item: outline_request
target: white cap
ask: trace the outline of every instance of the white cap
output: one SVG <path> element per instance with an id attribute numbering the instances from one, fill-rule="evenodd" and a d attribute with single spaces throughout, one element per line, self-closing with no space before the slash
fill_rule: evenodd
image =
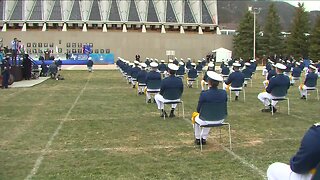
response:
<path id="1" fill-rule="evenodd" d="M 234 67 L 241 67 L 241 64 L 240 64 L 236 62 L 232 64 Z"/>
<path id="2" fill-rule="evenodd" d="M 135 60 L 134 63 L 134 64 L 138 65 L 139 63 L 140 62 Z"/>
<path id="3" fill-rule="evenodd" d="M 176 60 L 177 60 L 177 57 L 173 58 Z"/>
<path id="4" fill-rule="evenodd" d="M 185 59 L 181 58 L 180 60 L 183 61 Z"/>
<path id="5" fill-rule="evenodd" d="M 309 65 L 309 68 L 316 70 L 317 68 L 315 66 L 311 65 Z"/>
<path id="6" fill-rule="evenodd" d="M 196 66 L 196 64 L 195 63 L 191 63 L 192 66 Z"/>
<path id="7" fill-rule="evenodd" d="M 296 62 L 296 65 L 300 65 L 300 63 L 298 62 Z"/>
<path id="8" fill-rule="evenodd" d="M 184 64 L 181 60 L 179 63 L 180 65 L 184 65 Z"/>
<path id="9" fill-rule="evenodd" d="M 133 63 L 129 63 L 130 66 L 133 66 L 135 64 Z"/>
<path id="10" fill-rule="evenodd" d="M 144 63 L 140 63 L 140 66 L 144 68 L 146 68 L 148 66 Z"/>
<path id="11" fill-rule="evenodd" d="M 198 63 L 201 63 L 203 61 L 199 60 L 198 59 Z"/>
<path id="12" fill-rule="evenodd" d="M 279 69 L 284 70 L 286 69 L 286 66 L 280 63 L 278 63 L 274 66 Z"/>
<path id="13" fill-rule="evenodd" d="M 213 71 L 207 71 L 207 74 L 210 79 L 221 82 L 223 81 L 223 79 L 221 75 Z"/>
<path id="14" fill-rule="evenodd" d="M 255 62 L 257 60 L 253 59 L 251 60 L 249 61 L 251 62 Z"/>
<path id="15" fill-rule="evenodd" d="M 187 60 L 191 60 L 191 58 L 187 58 Z"/>
<path id="16" fill-rule="evenodd" d="M 152 62 L 151 61 L 150 66 L 155 68 L 158 67 L 158 63 L 154 62 Z"/>
<path id="17" fill-rule="evenodd" d="M 214 63 L 212 62 L 211 61 L 208 65 L 208 67 L 214 67 Z"/>
<path id="18" fill-rule="evenodd" d="M 203 62 L 205 59 L 206 58 L 202 58 Z"/>
<path id="19" fill-rule="evenodd" d="M 159 62 L 163 63 L 166 61 L 162 60 Z"/>
<path id="20" fill-rule="evenodd" d="M 150 58 L 146 57 L 147 60 L 150 60 L 148 59 Z"/>
<path id="21" fill-rule="evenodd" d="M 179 69 L 180 68 L 176 65 L 172 63 L 170 63 L 169 65 L 168 63 L 168 68 L 175 71 Z"/>
<path id="22" fill-rule="evenodd" d="M 171 59 L 169 59 L 169 63 L 173 63 L 173 60 Z"/>
<path id="23" fill-rule="evenodd" d="M 246 66 L 250 66 L 251 64 L 248 62 L 245 63 Z"/>
<path id="24" fill-rule="evenodd" d="M 92 57 L 89 57 L 88 60 L 92 60 Z"/>

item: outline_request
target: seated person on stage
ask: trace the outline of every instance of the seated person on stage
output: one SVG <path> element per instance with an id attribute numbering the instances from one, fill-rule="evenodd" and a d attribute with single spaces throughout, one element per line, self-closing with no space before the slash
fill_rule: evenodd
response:
<path id="1" fill-rule="evenodd" d="M 198 73 L 196 69 L 195 68 L 196 64 L 195 63 L 191 63 L 191 66 L 188 72 L 187 83 L 188 87 L 191 88 L 192 88 L 192 86 L 195 78 L 196 79 L 198 77 Z"/>
<path id="2" fill-rule="evenodd" d="M 272 70 L 268 71 L 266 78 L 265 82 L 264 80 L 263 83 L 265 89 L 268 85 L 271 78 L 277 75 L 275 68 L 275 64 L 273 62 L 271 65 L 271 69 Z"/>
<path id="3" fill-rule="evenodd" d="M 295 82 L 295 80 L 300 78 L 301 76 L 302 69 L 300 69 L 299 65 L 301 64 L 298 62 L 296 62 L 291 74 L 291 84 L 292 86 Z"/>
<path id="4" fill-rule="evenodd" d="M 137 76 L 138 88 L 138 94 L 140 95 L 144 94 L 144 90 L 145 86 L 139 86 L 139 84 L 146 84 L 146 81 L 147 71 L 145 70 L 147 67 L 148 66 L 144 63 L 142 63 L 140 64 L 142 69 L 139 72 Z"/>
<path id="5" fill-rule="evenodd" d="M 244 75 L 239 69 L 241 66 L 241 64 L 237 63 L 232 63 L 234 72 L 231 73 L 228 78 L 223 84 L 223 89 L 225 90 L 229 90 L 242 88 L 244 81 Z M 237 101 L 239 97 L 239 91 L 235 91 L 236 97 L 235 95 L 235 100 Z"/>
<path id="6" fill-rule="evenodd" d="M 92 57 L 89 57 L 87 63 L 87 68 L 89 72 L 93 72 L 93 64 Z"/>
<path id="7" fill-rule="evenodd" d="M 58 80 L 58 67 L 55 60 L 54 62 L 53 60 L 52 64 L 49 65 L 48 71 L 51 78 L 54 79 Z"/>
<path id="8" fill-rule="evenodd" d="M 209 90 L 203 91 L 201 93 L 199 99 L 197 108 L 197 112 L 200 113 L 201 108 L 204 103 L 214 103 L 212 102 L 218 103 L 222 103 L 227 102 L 227 94 L 225 90 L 219 89 L 218 88 L 219 82 L 222 82 L 223 80 L 222 76 L 213 71 L 208 71 L 207 73 Z M 214 122 L 210 121 L 204 121 L 199 118 L 199 113 L 194 119 L 196 123 L 194 124 L 195 142 L 196 145 L 200 145 L 200 137 L 201 129 L 199 125 L 204 125 L 212 123 L 222 123 L 222 121 L 219 122 L 215 121 Z M 210 131 L 210 128 L 204 128 L 203 131 L 203 135 L 201 140 L 203 145 L 207 144 L 206 143 L 206 140 Z"/>
<path id="9" fill-rule="evenodd" d="M 155 95 L 155 100 L 157 104 L 159 110 L 161 110 L 161 117 L 167 117 L 167 114 L 164 109 L 164 102 L 177 101 L 175 100 L 168 100 L 163 98 L 164 92 L 168 89 L 176 89 L 180 90 L 181 94 L 183 93 L 183 83 L 181 79 L 181 78 L 176 77 L 175 74 L 179 67 L 174 64 L 169 64 L 168 67 L 170 76 L 164 79 L 161 84 L 160 93 Z M 172 108 L 169 117 L 174 117 L 174 111 L 177 105 L 178 104 L 172 104 L 171 106 Z"/>
<path id="10" fill-rule="evenodd" d="M 275 107 L 278 101 L 273 101 L 271 100 L 275 97 L 271 94 L 273 90 L 279 88 L 284 88 L 281 90 L 285 91 L 285 94 L 287 94 L 287 90 L 289 89 L 290 85 L 290 81 L 289 77 L 283 74 L 286 69 L 286 66 L 282 64 L 278 63 L 274 66 L 276 66 L 276 69 L 277 75 L 271 78 L 265 92 L 259 93 L 258 98 L 264 105 L 266 107 L 260 111 L 265 112 L 271 112 L 273 108 L 273 112 L 276 112 L 277 110 Z"/>
<path id="11" fill-rule="evenodd" d="M 246 62 L 245 65 L 245 69 L 242 70 L 242 72 L 244 75 L 245 79 L 251 79 L 252 75 L 252 72 L 250 68 L 251 64 L 248 62 Z M 247 84 L 247 80 L 244 81 L 244 85 L 246 88 Z"/>
<path id="12" fill-rule="evenodd" d="M 203 78 L 201 81 L 201 88 L 203 92 L 206 84 L 207 86 L 208 84 L 208 78 L 209 80 L 208 73 L 209 71 L 213 71 L 214 64 L 212 63 L 214 62 L 210 62 L 208 65 L 208 69 Z M 209 90 L 209 85 L 208 88 Z"/>
<path id="13" fill-rule="evenodd" d="M 290 160 L 290 165 L 283 163 L 277 162 L 270 165 L 267 171 L 267 176 L 269 180 L 311 180 L 313 175 L 316 171 L 316 167 L 320 165 L 320 140 L 319 142 L 320 136 L 320 123 L 318 123 L 309 128 L 309 129 L 305 134 L 301 142 L 300 147 L 298 151 Z"/>
<path id="14" fill-rule="evenodd" d="M 317 85 L 318 76 L 315 72 L 317 68 L 315 66 L 311 65 L 309 65 L 309 71 L 304 82 L 304 84 L 302 84 L 299 86 L 299 90 L 301 95 L 301 99 L 306 99 L 307 92 L 307 88 L 314 87 L 318 86 Z"/>
<path id="15" fill-rule="evenodd" d="M 151 62 L 150 64 L 151 68 L 152 68 L 150 72 L 147 73 L 146 80 L 147 87 L 148 87 L 148 83 L 150 83 L 150 81 L 156 80 L 160 80 L 161 82 L 161 75 L 158 71 L 158 63 L 154 62 Z M 147 90 L 146 94 L 148 101 L 146 102 L 151 103 L 151 97 L 150 92 L 149 94 Z"/>

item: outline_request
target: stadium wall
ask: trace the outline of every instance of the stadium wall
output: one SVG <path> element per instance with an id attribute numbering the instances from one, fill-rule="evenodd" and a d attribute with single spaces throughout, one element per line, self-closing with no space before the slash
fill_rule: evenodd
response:
<path id="1" fill-rule="evenodd" d="M 3 38 L 3 46 L 9 46 L 12 39 L 16 36 L 26 46 L 27 43 L 54 43 L 54 48 L 49 48 L 51 49 L 62 48 L 62 53 L 67 53 L 67 43 L 93 43 L 93 49 L 110 49 L 110 52 L 114 53 L 115 57 L 120 56 L 129 60 L 133 60 L 136 54 L 140 54 L 143 59 L 146 57 L 161 59 L 169 59 L 166 55 L 166 50 L 174 50 L 176 57 L 185 59 L 188 57 L 195 59 L 204 57 L 213 50 L 221 47 L 232 50 L 232 44 L 233 36 L 219 35 L 211 33 L 198 34 L 197 32 L 186 32 L 185 34 L 181 34 L 178 32 L 168 32 L 163 34 L 157 31 L 149 31 L 146 33 L 141 33 L 141 31 L 129 31 L 125 33 L 118 31 L 101 32 L 101 30 L 91 30 L 87 32 L 83 32 L 80 30 L 70 30 L 66 32 L 51 30 L 42 32 L 38 30 L 29 30 L 25 32 L 18 30 L 12 30 L 4 32 L 0 32 L 0 38 Z"/>

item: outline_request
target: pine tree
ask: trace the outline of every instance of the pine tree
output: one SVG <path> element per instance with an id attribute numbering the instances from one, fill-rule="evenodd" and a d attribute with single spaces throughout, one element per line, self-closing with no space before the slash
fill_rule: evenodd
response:
<path id="1" fill-rule="evenodd" d="M 308 50 L 309 46 L 308 37 L 305 33 L 308 33 L 309 31 L 310 24 L 308 14 L 305 10 L 304 5 L 304 4 L 298 3 L 298 8 L 297 6 L 295 15 L 291 29 L 291 33 L 287 40 L 287 51 L 289 55 L 293 55 L 295 58 L 306 57 L 308 56 Z"/>
<path id="2" fill-rule="evenodd" d="M 313 28 L 310 39 L 309 57 L 314 60 L 317 61 L 320 59 L 320 16 L 318 16 L 317 19 L 317 21 L 314 28 Z"/>
<path id="3" fill-rule="evenodd" d="M 270 3 L 267 19 L 264 28 L 264 32 L 261 42 L 262 40 L 262 49 L 266 56 L 272 56 L 275 54 L 279 55 L 283 53 L 282 51 L 283 49 L 283 42 L 281 38 L 281 30 L 280 19 L 278 14 L 274 3 Z"/>
<path id="4" fill-rule="evenodd" d="M 240 23 L 238 28 L 237 33 L 234 38 L 233 43 L 234 49 L 234 53 L 235 57 L 240 58 L 240 57 L 246 60 L 253 57 L 253 36 L 254 32 L 253 29 L 254 21 L 254 17 L 252 13 L 248 11 L 244 16 Z M 258 37 L 259 29 L 259 27 L 257 23 L 256 24 L 256 37 Z M 257 40 L 255 44 L 258 44 Z M 259 38 L 255 39 L 258 40 L 258 39 Z"/>

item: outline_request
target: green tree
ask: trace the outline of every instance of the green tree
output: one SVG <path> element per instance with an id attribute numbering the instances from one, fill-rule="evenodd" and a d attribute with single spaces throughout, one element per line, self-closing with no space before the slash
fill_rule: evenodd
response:
<path id="1" fill-rule="evenodd" d="M 279 55 L 283 53 L 283 41 L 281 37 L 281 28 L 279 14 L 278 16 L 277 10 L 274 3 L 271 3 L 269 7 L 266 23 L 264 27 L 264 31 L 263 36 L 261 40 L 261 48 L 263 53 L 268 56 L 270 55 L 271 56 L 275 54 Z"/>
<path id="2" fill-rule="evenodd" d="M 314 60 L 316 61 L 320 60 L 320 16 L 318 16 L 317 19 L 317 21 L 312 31 L 310 40 L 309 57 Z"/>
<path id="3" fill-rule="evenodd" d="M 244 16 L 240 23 L 233 41 L 234 51 L 235 58 L 236 57 L 241 57 L 246 60 L 253 57 L 253 43 L 254 35 L 253 37 L 254 32 L 253 28 L 254 24 L 254 17 L 252 13 L 248 11 Z M 258 37 L 259 29 L 258 23 L 256 23 L 256 37 Z M 256 38 L 256 44 L 258 44 L 257 40 L 260 38 Z M 258 49 L 258 46 L 255 48 Z"/>
<path id="4" fill-rule="evenodd" d="M 308 56 L 308 49 L 309 47 L 308 36 L 306 36 L 306 33 L 309 33 L 310 24 L 308 14 L 305 10 L 304 5 L 303 3 L 298 3 L 298 7 L 296 9 L 295 15 L 291 29 L 291 33 L 287 40 L 287 53 L 297 58 L 302 57 L 300 56 L 304 57 Z"/>

